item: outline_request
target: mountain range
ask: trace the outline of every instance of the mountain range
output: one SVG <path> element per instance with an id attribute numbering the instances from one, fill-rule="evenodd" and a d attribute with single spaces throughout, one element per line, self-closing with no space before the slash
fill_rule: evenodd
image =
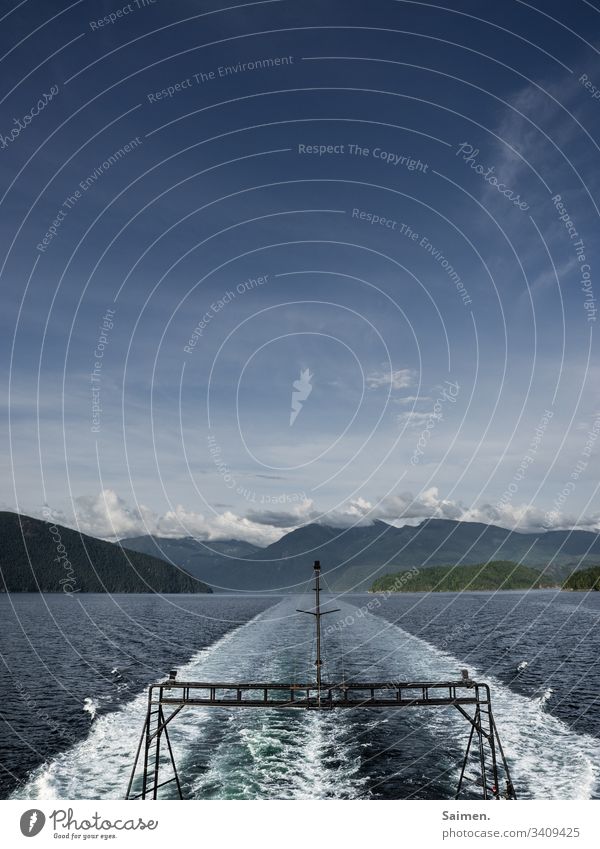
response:
<path id="1" fill-rule="evenodd" d="M 264 548 L 237 539 L 209 542 L 190 537 L 174 538 L 139 536 L 112 543 L 79 533 L 69 528 L 14 513 L 0 512 L 0 590 L 18 591 L 143 592 L 201 592 L 214 591 L 296 592 L 306 590 L 312 576 L 312 561 L 321 560 L 324 586 L 336 591 L 365 591 L 380 577 L 416 567 L 420 570 L 442 566 L 466 566 L 504 560 L 540 571 L 550 582 L 561 583 L 574 570 L 596 565 L 600 557 L 600 534 L 581 530 L 524 533 L 484 524 L 430 518 L 415 526 L 396 527 L 381 521 L 346 529 L 311 523 L 291 532 Z"/>
<path id="2" fill-rule="evenodd" d="M 97 539 L 53 523 L 10 512 L 0 512 L 0 592 L 62 592 L 73 594 L 82 592 L 139 593 L 157 592 L 162 593 L 205 593 L 211 591 L 206 585 L 186 572 L 149 555 L 123 549 L 117 544 Z"/>
<path id="3" fill-rule="evenodd" d="M 314 559 L 320 559 L 326 585 L 335 590 L 366 590 L 380 576 L 416 567 L 423 568 L 452 565 L 473 565 L 495 560 L 508 560 L 543 571 L 547 577 L 559 581 L 576 569 L 598 560 L 600 556 L 600 535 L 592 532 L 573 530 L 527 533 L 512 531 L 494 525 L 438 519 L 428 519 L 417 525 L 398 528 L 381 521 L 365 526 L 343 529 L 317 524 L 306 525 L 285 535 L 275 543 L 263 548 L 236 540 L 217 542 L 200 541 L 190 537 L 177 539 L 144 536 L 120 540 L 123 547 L 163 558 L 182 567 L 218 591 L 298 591 L 304 589 L 311 577 L 311 566 Z"/>

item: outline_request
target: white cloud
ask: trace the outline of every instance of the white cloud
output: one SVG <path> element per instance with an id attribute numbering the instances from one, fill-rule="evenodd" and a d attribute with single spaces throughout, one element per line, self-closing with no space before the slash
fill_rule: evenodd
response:
<path id="1" fill-rule="evenodd" d="M 234 538 L 266 546 L 282 536 L 282 529 L 268 526 L 240 516 L 229 510 L 216 514 L 205 515 L 188 510 L 180 505 L 160 515 L 141 504 L 132 507 L 113 490 L 106 489 L 96 496 L 81 496 L 75 500 L 75 518 L 73 523 L 83 532 L 100 538 L 111 539 L 150 534 L 158 536 L 173 538 L 191 536 L 207 541 Z M 299 515 L 294 526 L 302 523 Z"/>
<path id="2" fill-rule="evenodd" d="M 415 375 L 414 370 L 410 369 L 384 370 L 371 372 L 366 378 L 367 388 L 374 389 L 391 386 L 392 389 L 401 389 L 414 385 Z"/>
<path id="3" fill-rule="evenodd" d="M 429 396 L 414 396 L 411 395 L 407 396 L 399 397 L 394 399 L 394 403 L 405 405 L 423 402 L 429 402 L 433 399 Z"/>
<path id="4" fill-rule="evenodd" d="M 395 524 L 402 524 L 404 519 L 441 518 L 459 520 L 465 509 L 456 502 L 439 498 L 438 487 L 431 487 L 416 496 L 409 492 L 389 496 L 383 499 L 375 508 L 376 518 Z"/>
<path id="5" fill-rule="evenodd" d="M 151 521 L 150 511 L 142 505 L 132 508 L 111 489 L 106 489 L 96 496 L 82 496 L 75 499 L 75 516 L 78 526 L 83 532 L 102 537 L 112 537 L 131 536 L 141 533 L 148 533 L 144 529 Z"/>
<path id="6" fill-rule="evenodd" d="M 600 513 L 582 516 L 550 513 L 527 504 L 486 504 L 468 507 L 460 502 L 441 497 L 437 487 L 431 487 L 415 495 L 409 491 L 387 496 L 375 502 L 359 496 L 334 511 L 318 513 L 312 501 L 308 500 L 280 512 L 272 508 L 262 511 L 254 509 L 242 517 L 229 509 L 221 513 L 205 515 L 188 510 L 181 505 L 160 515 L 143 505 L 131 506 L 113 490 L 108 489 L 95 496 L 82 496 L 75 500 L 75 517 L 71 519 L 60 511 L 50 511 L 54 520 L 93 536 L 112 540 L 131 536 L 151 534 L 157 536 L 174 538 L 190 536 L 206 541 L 240 539 L 265 547 L 298 527 L 314 522 L 339 528 L 369 524 L 378 519 L 398 527 L 431 518 L 499 525 L 505 528 L 531 532 L 576 529 L 598 532 L 600 528 Z M 49 515 L 47 506 L 44 519 Z"/>
<path id="7" fill-rule="evenodd" d="M 371 502 L 363 498 L 355 499 L 341 509 L 327 514 L 321 519 L 321 523 L 342 527 L 358 524 L 369 524 L 375 520 L 381 520 L 399 527 L 405 524 L 414 524 L 414 519 L 441 518 L 459 520 L 465 511 L 463 507 L 455 502 L 441 499 L 437 487 L 431 487 L 416 496 L 408 492 L 388 496 L 376 502 Z"/>
<path id="8" fill-rule="evenodd" d="M 547 530 L 565 530 L 574 529 L 596 531 L 600 528 L 600 513 L 584 516 L 550 513 L 527 504 L 515 505 L 509 503 L 501 505 L 485 504 L 474 507 L 467 507 L 458 501 L 441 498 L 437 487 L 431 487 L 417 495 L 407 492 L 388 496 L 375 503 L 362 499 L 357 499 L 341 510 L 324 517 L 321 522 L 343 527 L 353 524 L 366 524 L 378 519 L 399 527 L 405 524 L 414 524 L 416 520 L 434 518 L 496 525 L 525 532 L 543 532 Z"/>
<path id="9" fill-rule="evenodd" d="M 247 517 L 240 516 L 232 511 L 228 510 L 220 514 L 211 514 L 207 517 L 185 510 L 182 506 L 178 506 L 174 511 L 170 511 L 157 519 L 155 535 L 173 537 L 187 535 L 210 541 L 229 539 L 239 539 L 262 546 L 267 546 L 298 525 L 282 528 L 262 524 Z M 300 520 L 297 524 L 304 524 Z"/>
<path id="10" fill-rule="evenodd" d="M 309 499 L 305 499 L 296 504 L 287 504 L 285 510 L 278 511 L 275 505 L 268 509 L 250 509 L 245 517 L 256 524 L 270 526 L 274 528 L 290 530 L 313 521 L 320 515 L 315 509 L 313 501 Z"/>
<path id="11" fill-rule="evenodd" d="M 433 411 L 427 412 L 420 412 L 413 411 L 402 413 L 397 416 L 397 420 L 399 424 L 407 424 L 412 427 L 417 427 L 425 424 L 430 420 L 434 421 L 443 418 L 442 414 Z"/>
<path id="12" fill-rule="evenodd" d="M 469 509 L 464 511 L 461 517 L 462 521 L 475 521 L 528 532 L 543 532 L 547 530 L 585 530 L 597 532 L 600 527 L 600 513 L 579 516 L 551 511 L 545 511 L 527 504 L 515 505 L 510 504 L 500 505 L 485 504 L 478 507 Z"/>

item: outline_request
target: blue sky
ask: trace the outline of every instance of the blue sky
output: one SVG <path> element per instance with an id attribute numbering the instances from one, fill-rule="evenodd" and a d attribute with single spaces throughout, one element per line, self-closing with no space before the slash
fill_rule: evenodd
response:
<path id="1" fill-rule="evenodd" d="M 3 11 L 0 145 L 2 294 L 2 379 L 7 405 L 0 499 L 5 508 L 39 515 L 45 504 L 59 519 L 104 537 L 150 532 L 207 538 L 240 537 L 264 544 L 308 520 L 344 525 L 380 518 L 399 524 L 432 515 L 483 521 L 519 528 L 599 527 L 597 436 L 600 432 L 596 324 L 600 117 L 600 12 L 590 3 L 456 2 L 261 2 L 223 8 L 216 3 L 21 3 Z"/>

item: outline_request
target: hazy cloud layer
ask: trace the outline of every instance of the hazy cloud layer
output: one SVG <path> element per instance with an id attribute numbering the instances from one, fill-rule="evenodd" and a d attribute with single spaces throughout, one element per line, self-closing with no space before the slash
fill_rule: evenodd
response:
<path id="1" fill-rule="evenodd" d="M 252 508 L 243 517 L 230 510 L 219 513 L 197 513 L 180 505 L 161 515 L 141 504 L 133 506 L 109 488 L 95 496 L 81 496 L 75 500 L 75 515 L 70 517 L 62 511 L 51 511 L 54 520 L 77 528 L 87 534 L 108 539 L 115 539 L 147 534 L 173 538 L 190 536 L 209 541 L 235 538 L 265 546 L 298 527 L 314 522 L 341 528 L 368 524 L 380 520 L 399 526 L 430 518 L 483 523 L 529 532 L 574 528 L 597 531 L 600 526 L 600 513 L 581 516 L 545 512 L 527 504 L 482 505 L 469 507 L 457 501 L 440 497 L 437 487 L 432 487 L 417 495 L 406 492 L 388 496 L 376 503 L 363 498 L 353 499 L 340 509 L 321 514 L 310 499 L 284 510 Z"/>

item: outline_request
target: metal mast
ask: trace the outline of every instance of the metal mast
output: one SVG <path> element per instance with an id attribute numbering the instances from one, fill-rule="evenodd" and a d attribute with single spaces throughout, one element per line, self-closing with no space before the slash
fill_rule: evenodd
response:
<path id="1" fill-rule="evenodd" d="M 315 596 L 315 611 L 296 610 L 306 614 L 315 616 L 316 638 L 316 662 L 315 660 L 316 672 L 317 698 L 319 705 L 321 698 L 322 676 L 321 637 L 321 617 L 330 613 L 339 612 L 339 609 L 334 609 L 321 612 L 320 603 L 320 576 L 321 568 L 319 560 L 314 560 L 314 570 L 315 584 L 314 588 Z"/>

